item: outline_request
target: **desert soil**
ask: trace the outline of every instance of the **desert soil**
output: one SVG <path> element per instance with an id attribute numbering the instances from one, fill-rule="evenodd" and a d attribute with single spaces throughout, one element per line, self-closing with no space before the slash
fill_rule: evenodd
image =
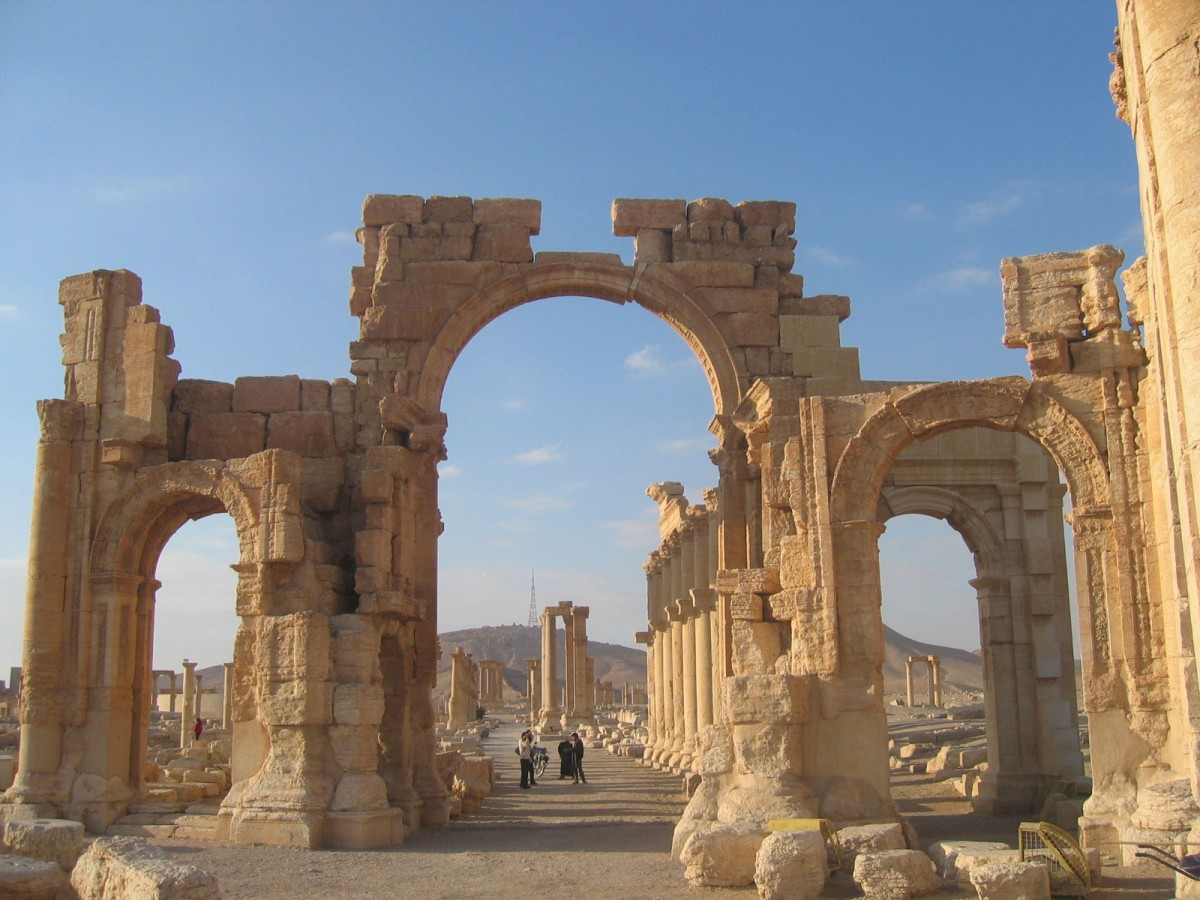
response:
<path id="1" fill-rule="evenodd" d="M 225 898 L 330 898 L 447 898 L 562 896 L 596 898 L 756 897 L 755 888 L 715 889 L 689 887 L 683 879 L 683 868 L 669 857 L 673 828 L 685 804 L 680 779 L 597 749 L 585 755 L 586 785 L 558 779 L 556 758 L 534 789 L 520 790 L 515 744 L 520 727 L 505 723 L 485 740 L 485 751 L 496 757 L 497 787 L 479 814 L 459 818 L 438 832 L 417 832 L 402 846 L 369 851 L 305 850 L 168 840 L 156 842 L 177 860 L 198 866 L 216 875 Z M 923 843 L 947 838 L 1014 841 L 1020 817 L 976 817 L 947 784 L 916 776 L 898 777 L 892 789 L 902 812 L 915 824 Z M 1173 897 L 1169 879 L 1138 879 L 1127 871 L 1091 895 L 1139 900 Z M 830 879 L 827 897 L 850 897 L 859 895 L 847 873 Z M 974 897 L 974 892 L 942 892 L 939 898 Z M 557 738 L 544 740 L 553 758 Z"/>

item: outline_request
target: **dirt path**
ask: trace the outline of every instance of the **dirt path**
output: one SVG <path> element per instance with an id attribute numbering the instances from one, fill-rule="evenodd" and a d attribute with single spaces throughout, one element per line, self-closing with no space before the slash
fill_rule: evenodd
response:
<path id="1" fill-rule="evenodd" d="M 599 750 L 589 750 L 584 760 L 588 784 L 557 779 L 557 735 L 543 740 L 553 759 L 536 788 L 519 789 L 519 763 L 513 751 L 520 728 L 506 723 L 485 740 L 485 750 L 496 759 L 497 786 L 479 814 L 458 819 L 439 832 L 417 832 L 403 846 L 369 851 L 304 850 L 211 843 L 156 842 L 180 861 L 195 864 L 217 875 L 225 898 L 302 898 L 306 900 L 349 900 L 353 898 L 421 898 L 425 900 L 559 894 L 600 898 L 756 897 L 756 889 L 706 889 L 689 887 L 669 851 L 674 826 L 685 804 L 680 779 Z M 947 783 L 921 777 L 898 777 L 892 787 L 900 809 L 915 824 L 923 843 L 939 839 L 1014 840 L 1019 817 L 977 817 Z M 1169 881 L 1113 871 L 1095 897 L 1148 900 L 1174 896 Z M 849 873 L 840 873 L 827 885 L 827 897 L 858 896 Z M 975 897 L 973 891 L 946 891 L 933 896 L 949 899 Z"/>

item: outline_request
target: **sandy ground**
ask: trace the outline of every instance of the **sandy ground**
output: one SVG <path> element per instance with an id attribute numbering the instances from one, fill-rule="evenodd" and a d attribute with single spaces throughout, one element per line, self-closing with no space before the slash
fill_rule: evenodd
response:
<path id="1" fill-rule="evenodd" d="M 484 748 L 497 758 L 497 789 L 479 814 L 455 820 L 445 830 L 414 834 L 404 846 L 371 851 L 309 851 L 210 843 L 156 842 L 179 861 L 194 864 L 215 874 L 226 898 L 458 898 L 559 895 L 598 898 L 753 897 L 755 889 L 697 889 L 684 883 L 682 867 L 669 858 L 673 828 L 685 803 L 679 779 L 601 751 L 590 751 L 584 760 L 588 784 L 558 780 L 554 762 L 534 789 L 519 790 L 519 765 L 513 750 L 519 728 L 508 724 L 493 732 Z M 976 817 L 947 784 L 920 776 L 902 776 L 894 782 L 894 794 L 902 812 L 915 824 L 923 843 L 947 838 L 1014 841 L 1020 817 Z M 1126 871 L 1108 879 L 1092 896 L 1144 900 L 1173 897 L 1170 879 L 1144 879 Z M 826 897 L 859 896 L 847 873 L 830 880 Z M 974 892 L 937 893 L 940 898 L 973 897 Z M 553 756 L 557 739 L 544 741 Z"/>

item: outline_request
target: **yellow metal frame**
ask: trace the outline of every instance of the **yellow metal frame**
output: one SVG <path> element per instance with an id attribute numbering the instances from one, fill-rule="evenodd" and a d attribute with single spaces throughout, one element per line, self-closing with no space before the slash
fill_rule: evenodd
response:
<path id="1" fill-rule="evenodd" d="M 1079 896 L 1087 896 L 1090 892 L 1090 872 L 1083 852 L 1075 838 L 1067 832 L 1048 822 L 1026 822 L 1020 824 L 1018 835 L 1019 857 L 1021 861 L 1043 859 L 1048 861 L 1052 869 L 1064 872 L 1077 889 Z"/>

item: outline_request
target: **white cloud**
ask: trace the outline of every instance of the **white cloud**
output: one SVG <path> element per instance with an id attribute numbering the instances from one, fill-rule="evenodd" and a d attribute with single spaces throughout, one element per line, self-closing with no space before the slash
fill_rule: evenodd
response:
<path id="1" fill-rule="evenodd" d="M 852 262 L 851 258 L 837 253 L 829 248 L 821 246 L 814 246 L 807 248 L 806 254 L 808 258 L 817 262 L 836 267 L 843 267 L 848 265 Z"/>
<path id="2" fill-rule="evenodd" d="M 487 541 L 488 545 L 499 549 L 508 550 L 513 550 L 517 549 L 518 545 L 510 540 L 503 538 L 494 538 Z"/>
<path id="3" fill-rule="evenodd" d="M 670 439 L 657 441 L 654 446 L 655 450 L 661 453 L 676 455 L 683 455 L 705 451 L 712 449 L 714 439 L 710 437 L 700 437 L 696 438 Z"/>
<path id="4" fill-rule="evenodd" d="M 336 231 L 328 234 L 323 238 L 324 243 L 330 246 L 342 246 L 357 243 L 357 238 L 353 232 L 345 231 Z"/>
<path id="5" fill-rule="evenodd" d="M 462 474 L 461 468 L 451 463 L 444 463 L 439 465 L 438 470 L 439 477 L 448 478 L 457 477 Z"/>
<path id="6" fill-rule="evenodd" d="M 900 216 L 905 219 L 914 220 L 926 220 L 935 218 L 934 214 L 924 204 L 918 203 L 911 203 L 904 207 L 900 212 Z"/>
<path id="7" fill-rule="evenodd" d="M 528 404 L 523 400 L 515 398 L 500 401 L 497 405 L 498 408 L 509 411 L 519 411 L 527 408 Z"/>
<path id="8" fill-rule="evenodd" d="M 525 497 L 502 500 L 503 504 L 510 508 L 529 513 L 539 513 L 561 511 L 571 508 L 571 502 L 564 497 L 558 495 L 544 494 L 536 494 Z"/>
<path id="9" fill-rule="evenodd" d="M 547 445 L 513 456 L 511 461 L 532 465 L 561 461 L 565 458 L 556 445 Z"/>
<path id="10" fill-rule="evenodd" d="M 995 283 L 998 287 L 999 277 L 998 272 L 975 266 L 962 266 L 931 276 L 925 280 L 924 285 L 926 290 L 951 293 L 988 285 Z"/>
<path id="11" fill-rule="evenodd" d="M 0 304 L 0 319 L 10 319 L 19 317 L 19 310 L 17 306 L 9 304 Z"/>
<path id="12" fill-rule="evenodd" d="M 628 355 L 623 362 L 626 368 L 639 373 L 655 375 L 664 373 L 667 367 L 661 356 L 659 345 L 648 345 Z"/>
<path id="13" fill-rule="evenodd" d="M 1028 201 L 1037 197 L 1039 192 L 1032 183 L 1018 183 L 1010 187 L 1005 195 L 968 204 L 959 209 L 956 216 L 957 224 L 961 227 L 977 227 L 984 226 L 1015 211 Z"/>
<path id="14" fill-rule="evenodd" d="M 92 186 L 91 192 L 94 200 L 103 204 L 124 206 L 141 204 L 180 195 L 190 190 L 191 186 L 189 179 L 181 176 L 169 177 L 116 177 Z"/>

